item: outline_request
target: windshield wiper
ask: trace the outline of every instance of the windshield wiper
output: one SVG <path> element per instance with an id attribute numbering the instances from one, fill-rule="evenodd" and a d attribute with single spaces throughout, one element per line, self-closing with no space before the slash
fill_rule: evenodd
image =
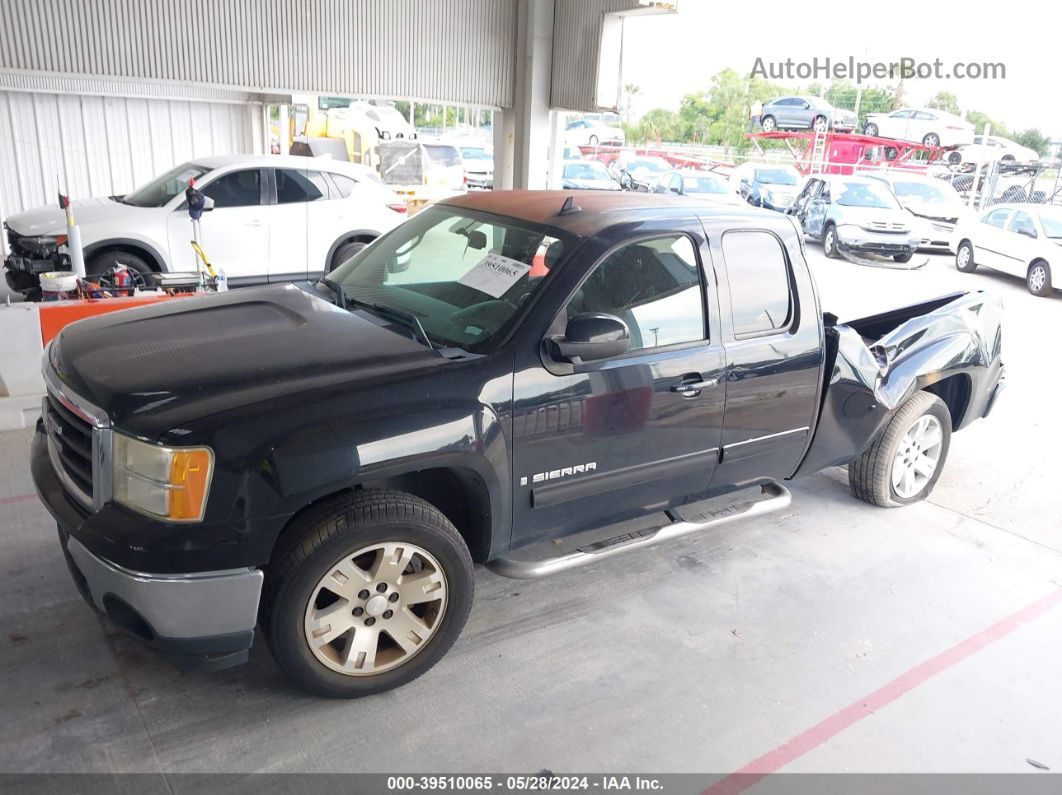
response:
<path id="1" fill-rule="evenodd" d="M 323 284 L 332 292 L 335 298 L 334 303 L 340 307 L 345 308 L 347 301 L 342 285 L 324 276 L 320 281 Z"/>
<path id="2" fill-rule="evenodd" d="M 411 312 L 388 306 L 353 298 L 347 298 L 346 303 L 357 305 L 372 311 L 388 320 L 397 321 L 408 327 L 415 332 L 418 332 L 425 343 L 431 350 L 435 349 L 419 318 Z"/>

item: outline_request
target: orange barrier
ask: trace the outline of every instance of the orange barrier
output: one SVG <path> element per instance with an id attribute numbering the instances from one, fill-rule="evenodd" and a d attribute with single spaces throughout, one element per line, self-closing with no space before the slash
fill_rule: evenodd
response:
<path id="1" fill-rule="evenodd" d="M 47 345 L 64 327 L 78 320 L 123 309 L 149 305 L 178 296 L 165 295 L 144 295 L 126 296 L 101 299 L 69 300 L 50 302 L 39 303 L 41 337 L 43 345 Z"/>

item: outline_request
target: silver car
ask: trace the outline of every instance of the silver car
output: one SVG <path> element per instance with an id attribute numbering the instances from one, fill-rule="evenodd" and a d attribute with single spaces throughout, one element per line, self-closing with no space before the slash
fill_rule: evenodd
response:
<path id="1" fill-rule="evenodd" d="M 797 217 L 807 235 L 822 242 L 825 255 L 833 259 L 844 253 L 856 255 L 869 254 L 890 258 L 902 263 L 910 261 L 922 242 L 922 237 L 913 227 L 913 217 L 901 205 L 889 188 L 881 181 L 867 177 L 816 175 L 809 179 L 793 205 L 787 212 Z"/>
<path id="2" fill-rule="evenodd" d="M 775 99 L 763 106 L 760 118 L 760 124 L 763 132 L 772 132 L 778 130 L 800 130 L 809 129 L 822 134 L 832 129 L 839 132 L 852 132 L 857 124 L 857 116 L 849 111 L 835 108 L 823 98 L 811 96 L 789 96 Z"/>

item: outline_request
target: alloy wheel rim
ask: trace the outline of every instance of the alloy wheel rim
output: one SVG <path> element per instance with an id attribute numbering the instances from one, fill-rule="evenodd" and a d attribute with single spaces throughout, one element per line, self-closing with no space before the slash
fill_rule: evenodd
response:
<path id="1" fill-rule="evenodd" d="M 445 573 L 435 557 L 418 545 L 405 542 L 390 541 L 369 545 L 343 557 L 331 566 L 314 588 L 304 613 L 304 637 L 316 660 L 332 670 L 349 676 L 366 676 L 379 674 L 404 664 L 426 647 L 441 625 L 448 603 L 448 588 Z"/>
<path id="2" fill-rule="evenodd" d="M 770 132 L 774 130 L 775 124 L 774 120 L 770 118 L 767 118 L 762 125 L 762 127 L 765 132 Z"/>
<path id="3" fill-rule="evenodd" d="M 824 119 L 820 119 L 815 122 L 815 131 L 821 133 L 826 131 L 826 123 Z"/>
<path id="4" fill-rule="evenodd" d="M 827 233 L 827 236 L 825 246 L 826 251 L 828 252 L 833 250 L 835 241 L 835 234 L 832 229 Z"/>
<path id="5" fill-rule="evenodd" d="M 939 420 L 931 414 L 925 414 L 917 419 L 902 438 L 893 462 L 892 473 L 892 488 L 901 499 L 912 499 L 921 492 L 932 478 L 939 464 L 943 442 L 943 431 Z"/>
<path id="6" fill-rule="evenodd" d="M 1033 269 L 1030 275 L 1030 284 L 1035 291 L 1038 291 L 1042 289 L 1046 280 L 1046 273 L 1042 266 L 1038 266 Z"/>
<path id="7" fill-rule="evenodd" d="M 959 249 L 958 256 L 958 262 L 961 267 L 966 267 L 968 263 L 970 258 L 970 254 L 969 250 L 965 245 Z"/>

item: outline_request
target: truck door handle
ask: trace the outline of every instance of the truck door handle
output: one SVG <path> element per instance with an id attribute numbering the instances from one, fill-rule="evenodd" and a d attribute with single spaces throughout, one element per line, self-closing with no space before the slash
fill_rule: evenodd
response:
<path id="1" fill-rule="evenodd" d="M 671 386 L 669 391 L 681 394 L 684 396 L 691 397 L 696 395 L 703 390 L 712 388 L 718 385 L 718 379 L 713 378 L 696 381 L 686 381 Z"/>

